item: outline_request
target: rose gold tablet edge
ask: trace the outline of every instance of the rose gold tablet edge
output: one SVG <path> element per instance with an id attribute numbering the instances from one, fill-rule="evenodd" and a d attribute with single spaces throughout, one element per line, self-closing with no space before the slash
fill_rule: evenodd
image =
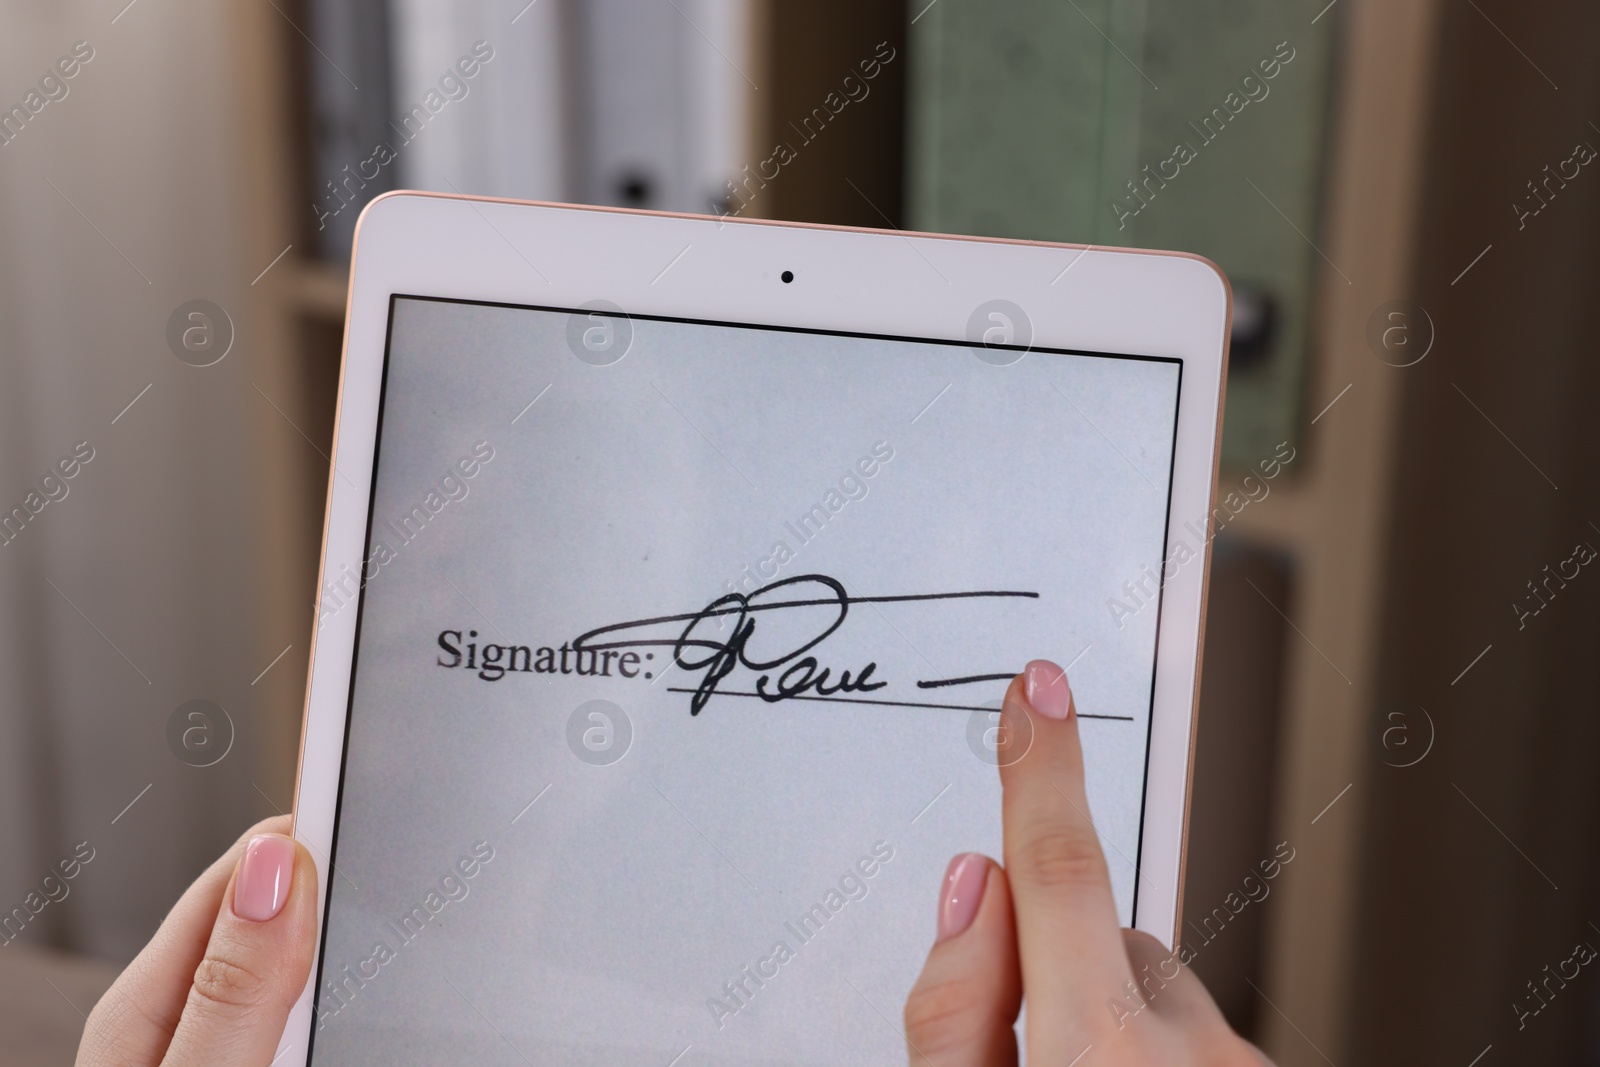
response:
<path id="1" fill-rule="evenodd" d="M 1133 249 L 1062 242 L 931 233 L 901 230 L 671 212 L 425 191 L 395 190 L 378 195 L 364 207 L 358 218 L 353 236 L 334 430 L 329 457 L 337 456 L 348 358 L 349 326 L 354 290 L 356 255 L 361 229 L 367 214 L 382 200 L 404 196 L 510 204 L 575 210 L 817 230 L 870 233 L 983 243 L 1092 250 L 1191 259 L 1209 267 L 1222 282 L 1227 303 L 1219 381 L 1217 416 L 1208 510 L 1215 499 L 1220 473 L 1221 443 L 1233 305 L 1231 285 L 1225 273 L 1207 257 L 1187 252 Z M 1179 948 L 1197 734 L 1203 646 L 1209 596 L 1212 550 L 1208 541 L 1205 550 L 1189 740 L 1172 945 L 1175 953 Z M 313 630 L 310 648 L 292 817 L 291 833 L 297 828 L 318 629 L 315 623 L 317 601 L 314 597 Z M 320 589 L 326 564 L 329 518 L 334 490 L 335 462 L 331 457 L 316 588 Z"/>
<path id="2" fill-rule="evenodd" d="M 1205 565 L 1203 569 L 1190 726 L 1189 749 L 1186 765 L 1186 778 L 1178 868 L 1172 951 L 1177 954 L 1181 945 L 1183 903 L 1189 839 L 1189 828 L 1197 744 L 1204 642 L 1207 621 L 1212 557 L 1212 541 L 1208 539 L 1205 549 Z M 1231 325 L 1233 306 L 1231 283 L 1223 271 L 1206 257 L 1192 256 L 1211 267 L 1222 282 L 1227 300 L 1227 312 L 1224 325 L 1217 407 L 1216 432 L 1213 444 L 1213 467 L 1206 514 L 1209 521 L 1219 484 L 1226 379 L 1231 347 Z"/>
<path id="3" fill-rule="evenodd" d="M 315 595 L 321 589 L 325 571 L 332 501 L 335 489 L 336 461 L 342 424 L 345 378 L 348 367 L 349 326 L 353 297 L 355 274 L 354 241 L 359 235 L 365 216 L 365 209 L 358 218 L 353 232 L 351 266 L 347 283 L 345 323 L 341 345 L 333 435 L 330 443 L 328 485 L 324 510 L 324 520 L 313 601 L 313 632 L 311 636 L 302 717 L 302 726 L 291 814 L 291 836 L 297 832 L 306 747 L 308 736 L 316 650 L 320 629 L 317 623 L 320 612 L 320 598 Z"/>
<path id="4" fill-rule="evenodd" d="M 601 213 L 681 219 L 745 225 L 877 234 L 893 236 L 1052 248 L 1075 249 L 1147 256 L 1159 256 L 1194 260 L 1212 269 L 1223 282 L 1227 292 L 1230 324 L 1232 305 L 1231 287 L 1224 272 L 1211 260 L 1197 253 L 1011 238 L 939 233 L 891 228 L 867 227 L 669 211 L 522 199 L 418 190 L 392 190 L 372 198 L 357 219 L 356 236 L 367 212 L 384 200 L 400 197 L 411 197 L 530 206 Z"/>

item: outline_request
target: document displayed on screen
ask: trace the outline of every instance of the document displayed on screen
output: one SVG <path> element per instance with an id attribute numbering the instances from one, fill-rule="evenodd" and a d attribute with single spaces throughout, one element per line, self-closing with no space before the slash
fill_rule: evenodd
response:
<path id="1" fill-rule="evenodd" d="M 364 574 L 326 575 L 320 613 L 359 612 L 312 1063 L 835 1064 L 901 1060 L 900 1011 L 933 939 L 941 874 L 955 852 L 1001 853 L 998 710 L 1009 679 L 1032 657 L 1069 665 L 1085 753 L 1088 794 L 1124 925 L 1134 921 L 1157 627 L 1182 362 L 1112 354 L 981 349 L 957 343 L 403 297 L 393 298 Z"/>

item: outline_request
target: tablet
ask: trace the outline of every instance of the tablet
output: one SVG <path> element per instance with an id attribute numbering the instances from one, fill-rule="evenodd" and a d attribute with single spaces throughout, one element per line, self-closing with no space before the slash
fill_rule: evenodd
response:
<path id="1" fill-rule="evenodd" d="M 1080 714 L 1088 790 L 1123 923 L 1175 941 L 1230 299 L 1222 274 L 1199 257 L 401 193 L 378 198 L 363 212 L 356 241 L 294 830 L 319 864 L 322 932 L 313 976 L 284 1037 L 294 1063 L 832 1064 L 901 1062 L 900 1011 L 932 941 L 942 871 L 957 851 L 1002 852 L 995 730 L 1006 683 L 1032 657 L 1067 665 Z"/>

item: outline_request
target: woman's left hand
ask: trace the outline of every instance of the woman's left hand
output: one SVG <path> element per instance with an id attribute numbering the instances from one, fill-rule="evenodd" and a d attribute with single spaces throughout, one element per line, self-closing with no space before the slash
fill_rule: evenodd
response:
<path id="1" fill-rule="evenodd" d="M 88 1019 L 76 1061 L 77 1067 L 164 1067 L 269 1067 L 291 1010 L 306 984 L 316 944 L 317 872 L 306 850 L 290 837 L 291 818 L 282 815 L 256 825 L 187 890 L 151 940 L 96 1005 Z"/>

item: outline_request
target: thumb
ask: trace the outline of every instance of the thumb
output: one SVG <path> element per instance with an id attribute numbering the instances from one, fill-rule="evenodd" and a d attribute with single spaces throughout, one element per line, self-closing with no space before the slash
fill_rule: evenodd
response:
<path id="1" fill-rule="evenodd" d="M 220 1064 L 267 1067 L 276 1051 L 290 1011 L 303 990 L 309 974 L 316 941 L 316 869 L 307 851 L 291 838 L 277 834 L 263 834 L 250 839 L 227 887 L 203 958 L 195 972 L 189 993 L 162 1067 L 197 1067 Z"/>
<path id="2" fill-rule="evenodd" d="M 1006 872 L 994 862 L 975 852 L 955 856 L 943 880 L 937 940 L 905 1005 L 906 1036 L 912 1067 L 1014 1067 L 1018 1059 L 1014 1025 L 1021 1003 L 1022 991 L 1011 897 Z"/>

